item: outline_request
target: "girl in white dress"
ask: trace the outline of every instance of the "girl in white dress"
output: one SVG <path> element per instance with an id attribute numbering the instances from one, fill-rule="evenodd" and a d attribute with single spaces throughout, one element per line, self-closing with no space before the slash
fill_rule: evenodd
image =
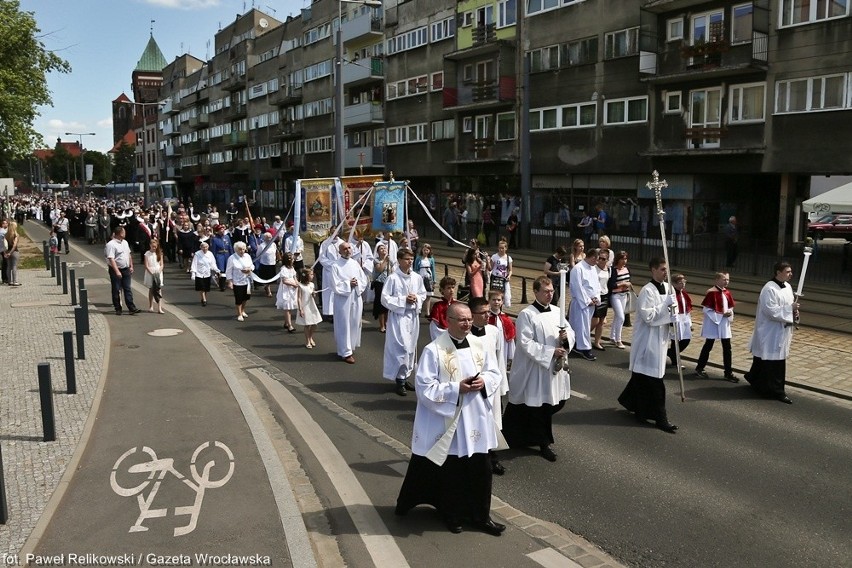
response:
<path id="1" fill-rule="evenodd" d="M 297 296 L 299 285 L 296 272 L 293 266 L 293 254 L 288 252 L 282 256 L 282 266 L 279 272 L 279 286 L 277 291 L 276 308 L 284 311 L 285 326 L 291 334 L 295 332 L 292 320 L 292 311 L 298 309 Z"/>
<path id="2" fill-rule="evenodd" d="M 165 313 L 163 309 L 162 291 L 163 283 L 163 253 L 158 240 L 155 238 L 150 241 L 150 249 L 144 253 L 145 265 L 144 284 L 149 290 L 148 296 L 149 304 L 148 312 L 154 312 L 154 304 L 157 303 L 157 310 L 160 314 Z"/>
<path id="3" fill-rule="evenodd" d="M 316 325 L 322 321 L 322 316 L 316 304 L 314 297 L 314 275 L 313 270 L 309 268 L 304 268 L 300 272 L 297 303 L 298 305 L 298 314 L 296 319 L 296 323 L 304 326 L 304 330 L 306 343 L 306 348 L 310 349 L 315 346 L 313 335 Z"/>
<path id="4" fill-rule="evenodd" d="M 501 238 L 498 244 L 498 252 L 492 255 L 491 260 L 492 268 L 491 272 L 492 280 L 491 289 L 495 289 L 493 280 L 503 279 L 503 288 L 504 296 L 503 307 L 510 307 L 512 299 L 510 281 L 512 275 L 513 263 L 512 257 L 508 255 L 508 244 L 505 238 Z"/>

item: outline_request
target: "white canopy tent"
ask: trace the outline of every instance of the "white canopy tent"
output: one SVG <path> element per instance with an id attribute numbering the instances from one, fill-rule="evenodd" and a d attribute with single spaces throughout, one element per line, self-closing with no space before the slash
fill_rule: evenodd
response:
<path id="1" fill-rule="evenodd" d="M 812 212 L 821 215 L 843 213 L 852 213 L 852 183 L 848 183 L 804 201 L 801 206 L 805 212 Z"/>

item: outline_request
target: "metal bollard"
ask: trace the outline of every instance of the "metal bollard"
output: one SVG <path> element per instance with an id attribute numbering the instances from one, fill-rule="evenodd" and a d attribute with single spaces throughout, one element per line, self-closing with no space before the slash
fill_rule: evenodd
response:
<path id="1" fill-rule="evenodd" d="M 88 294 L 86 288 L 82 287 L 79 289 L 80 299 L 80 307 L 82 311 L 83 315 L 83 335 L 90 335 L 89 318 Z M 82 283 L 83 279 L 81 277 L 80 282 Z"/>
<path id="2" fill-rule="evenodd" d="M 521 299 L 520 304 L 524 305 L 528 303 L 527 294 L 527 281 L 526 277 L 522 277 L 522 288 Z"/>
<path id="3" fill-rule="evenodd" d="M 3 469 L 2 450 L 2 446 L 0 446 L 0 524 L 6 524 L 8 520 L 8 510 Z"/>
<path id="4" fill-rule="evenodd" d="M 39 392 L 43 430 L 43 441 L 47 442 L 51 441 L 55 441 L 55 422 L 52 393 L 50 365 L 46 363 L 38 363 Z"/>
<path id="5" fill-rule="evenodd" d="M 46 270 L 50 270 L 50 266 L 49 249 L 48 241 L 43 241 L 43 256 L 45 264 Z"/>
<path id="6" fill-rule="evenodd" d="M 77 394 L 76 381 L 76 374 L 74 361 L 73 342 L 72 332 L 70 331 L 63 332 L 64 353 L 67 391 L 68 394 Z"/>
<path id="7" fill-rule="evenodd" d="M 55 256 L 53 252 L 49 252 L 49 269 L 51 273 L 51 278 L 55 277 L 56 275 L 55 260 Z"/>
<path id="8" fill-rule="evenodd" d="M 85 360 L 85 348 L 84 343 L 83 322 L 83 308 L 78 307 L 74 308 L 75 322 L 75 331 L 77 335 L 77 358 L 80 360 Z"/>
<path id="9" fill-rule="evenodd" d="M 78 286 L 77 285 L 78 290 L 81 290 L 85 288 L 85 280 L 83 277 L 79 277 L 77 280 Z"/>
<path id="10" fill-rule="evenodd" d="M 66 261 L 61 261 L 61 277 L 62 293 L 67 295 L 68 291 L 68 269 Z"/>
<path id="11" fill-rule="evenodd" d="M 54 255 L 54 262 L 55 270 L 54 274 L 56 278 L 56 284 L 60 286 L 62 282 L 61 277 L 61 259 L 59 255 Z"/>
<path id="12" fill-rule="evenodd" d="M 71 299 L 71 305 L 73 306 L 77 305 L 77 300 L 76 277 L 76 273 L 75 269 L 70 269 L 69 274 L 69 283 Z"/>
<path id="13" fill-rule="evenodd" d="M 444 275 L 445 277 L 449 275 L 449 268 L 447 264 L 445 262 L 444 267 Z"/>

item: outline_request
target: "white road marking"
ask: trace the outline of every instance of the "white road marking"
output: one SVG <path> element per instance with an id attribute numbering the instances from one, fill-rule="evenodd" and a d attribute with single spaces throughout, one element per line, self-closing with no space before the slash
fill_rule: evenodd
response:
<path id="1" fill-rule="evenodd" d="M 148 332 L 148 336 L 159 337 L 167 337 L 176 336 L 184 331 L 180 329 L 168 328 L 163 329 L 159 329 Z"/>
<path id="2" fill-rule="evenodd" d="M 583 567 L 552 548 L 547 548 L 525 555 L 529 558 L 546 568 L 581 568 Z"/>
<path id="3" fill-rule="evenodd" d="M 390 566 L 401 568 L 409 566 L 404 556 L 378 513 L 369 497 L 343 457 L 321 428 L 287 388 L 260 369 L 247 369 L 247 372 L 258 378 L 272 395 L 275 402 L 286 414 L 322 466 L 337 491 L 362 539 L 374 565 L 379 567 Z"/>

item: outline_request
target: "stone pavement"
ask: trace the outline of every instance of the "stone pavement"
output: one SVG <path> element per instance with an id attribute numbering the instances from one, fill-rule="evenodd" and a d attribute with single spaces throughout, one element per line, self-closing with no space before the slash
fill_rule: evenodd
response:
<path id="1" fill-rule="evenodd" d="M 48 270 L 19 270 L 20 287 L 0 286 L 0 318 L 7 323 L 0 329 L 0 342 L 4 369 L 0 402 L 0 439 L 7 496 L 9 518 L 6 525 L 0 526 L 0 558 L 5 554 L 17 554 L 35 527 L 57 486 L 68 481 L 63 475 L 74 471 L 77 457 L 75 451 L 87 425 L 93 404 L 97 404 L 99 385 L 105 374 L 105 350 L 109 340 L 108 329 L 103 317 L 93 311 L 90 320 L 90 334 L 85 339 L 85 360 L 75 360 L 77 395 L 66 394 L 63 338 L 62 331 L 74 331 L 74 313 L 69 294 L 65 296 Z M 43 442 L 37 369 L 38 363 L 50 363 L 55 415 L 56 441 Z M 76 333 L 74 339 L 76 358 Z"/>

